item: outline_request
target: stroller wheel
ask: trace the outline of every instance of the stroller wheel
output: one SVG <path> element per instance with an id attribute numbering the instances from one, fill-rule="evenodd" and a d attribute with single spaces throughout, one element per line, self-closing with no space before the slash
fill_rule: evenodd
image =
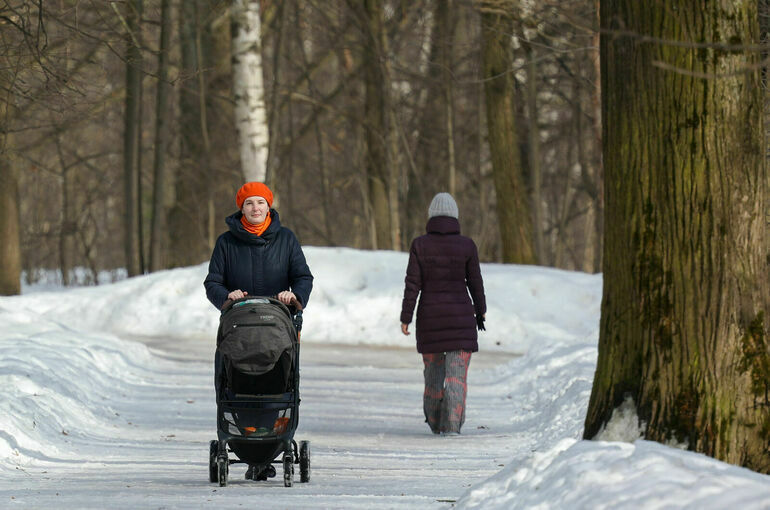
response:
<path id="1" fill-rule="evenodd" d="M 217 456 L 218 445 L 218 441 L 214 440 L 210 441 L 209 464 L 209 483 L 216 483 L 218 479 Z"/>
<path id="2" fill-rule="evenodd" d="M 226 442 L 220 440 L 217 445 L 218 446 L 217 461 L 217 466 L 219 485 L 221 487 L 225 487 L 227 484 L 227 480 L 229 468 L 229 459 L 226 447 Z"/>
<path id="3" fill-rule="evenodd" d="M 293 456 L 291 452 L 285 452 L 283 458 L 284 479 L 284 483 L 285 487 L 291 487 L 293 484 Z"/>
<path id="4" fill-rule="evenodd" d="M 217 460 L 217 465 L 219 484 L 220 487 L 223 487 L 227 486 L 227 479 L 228 475 L 229 465 L 227 458 L 225 456 L 224 458 L 220 456 Z"/>
<path id="5" fill-rule="evenodd" d="M 310 464 L 309 445 L 309 441 L 301 441 L 300 444 L 299 458 L 300 470 L 300 482 L 305 483 L 310 482 Z"/>

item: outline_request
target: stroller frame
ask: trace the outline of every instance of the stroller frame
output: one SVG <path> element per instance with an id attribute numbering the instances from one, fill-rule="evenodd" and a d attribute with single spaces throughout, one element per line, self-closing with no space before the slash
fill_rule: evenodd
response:
<path id="1" fill-rule="evenodd" d="M 258 300 L 262 303 L 273 305 L 290 318 L 294 329 L 293 343 L 294 351 L 291 368 L 289 390 L 280 394 L 265 394 L 253 395 L 235 394 L 233 398 L 221 399 L 217 394 L 217 440 L 210 441 L 209 460 L 209 481 L 223 487 L 227 485 L 230 464 L 247 463 L 254 466 L 254 476 L 266 469 L 272 464 L 283 464 L 284 487 L 293 486 L 294 464 L 300 464 L 300 482 L 309 482 L 310 474 L 309 441 L 301 441 L 298 445 L 294 438 L 299 419 L 299 387 L 300 377 L 299 373 L 300 335 L 302 327 L 302 308 L 299 302 L 293 302 L 291 311 L 286 305 L 274 298 L 248 296 L 225 304 L 222 311 L 222 317 L 237 304 L 251 300 Z M 271 412 L 270 410 L 289 412 L 288 420 L 278 433 L 263 435 L 249 435 L 233 421 L 228 420 L 227 415 L 234 416 L 241 412 Z M 262 444 L 269 453 L 261 462 L 255 462 L 251 459 L 229 458 L 232 444 Z M 238 428 L 241 433 L 236 435 L 230 432 L 231 427 Z"/>

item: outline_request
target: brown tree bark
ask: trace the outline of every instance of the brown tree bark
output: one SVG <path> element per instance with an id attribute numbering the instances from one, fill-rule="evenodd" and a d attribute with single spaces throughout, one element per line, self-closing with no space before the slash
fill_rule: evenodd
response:
<path id="1" fill-rule="evenodd" d="M 129 276 L 134 276 L 142 273 L 140 243 L 141 229 L 139 205 L 140 187 L 139 171 L 141 125 L 142 56 L 140 46 L 140 24 L 143 8 L 143 0 L 133 0 L 128 2 L 125 16 L 126 24 L 126 85 L 123 140 L 124 144 L 124 203 L 125 219 L 124 244 L 126 268 Z"/>
<path id="2" fill-rule="evenodd" d="M 365 81 L 365 136 L 367 151 L 366 161 L 367 177 L 367 195 L 371 206 L 375 245 L 372 249 L 393 249 L 393 243 L 391 227 L 390 174 L 388 152 L 389 130 L 388 111 L 390 88 L 383 62 L 387 57 L 385 42 L 385 35 L 381 0 L 364 0 L 366 20 L 364 51 Z"/>
<path id="3" fill-rule="evenodd" d="M 61 281 L 64 286 L 68 286 L 71 282 L 72 256 L 74 251 L 73 246 L 73 242 L 77 229 L 77 223 L 75 219 L 72 195 L 72 179 L 70 176 L 71 166 L 67 163 L 63 151 L 61 138 L 58 134 L 55 138 L 55 143 L 59 160 L 60 172 L 60 189 L 61 203 L 60 210 L 61 218 L 59 234 L 59 268 L 61 275 Z"/>
<path id="4" fill-rule="evenodd" d="M 595 236 L 598 244 L 594 247 L 594 272 L 601 272 L 603 263 L 604 209 L 604 178 L 602 157 L 600 149 L 602 145 L 601 91 L 601 70 L 600 47 L 600 31 L 597 29 L 593 38 L 595 50 L 592 50 L 592 60 L 595 76 L 592 98 L 593 121 L 592 126 L 594 133 L 595 149 L 593 153 L 598 155 L 596 165 L 594 179 L 598 196 L 595 200 L 594 222 Z M 594 0 L 596 26 L 600 27 L 600 0 Z"/>
<path id="5" fill-rule="evenodd" d="M 161 0 L 160 41 L 158 59 L 156 107 L 155 140 L 153 168 L 153 194 L 149 258 L 149 271 L 154 272 L 163 268 L 164 242 L 167 237 L 164 232 L 166 212 L 166 177 L 167 173 L 165 164 L 168 141 L 168 119 L 169 115 L 168 102 L 169 85 L 168 80 L 169 57 L 171 29 L 171 0 Z"/>
<path id="6" fill-rule="evenodd" d="M 535 60 L 535 52 L 530 42 L 522 40 L 522 45 L 527 58 L 526 99 L 528 118 L 528 151 L 531 195 L 534 250 L 537 262 L 542 264 L 545 259 L 545 245 L 542 214 L 542 173 L 541 169 L 539 115 L 537 96 L 538 90 L 538 70 Z"/>
<path id="7" fill-rule="evenodd" d="M 15 295 L 21 293 L 21 262 L 18 183 L 16 176 L 16 171 L 12 164 L 7 150 L 9 135 L 0 136 L 0 295 Z M 3 96 L 0 100 L 0 122 L 7 120 L 8 96 Z M 0 134 L 5 130 L 0 129 Z"/>
<path id="8" fill-rule="evenodd" d="M 534 264 L 536 260 L 533 243 L 533 229 L 528 198 L 521 174 L 521 163 L 515 119 L 515 109 L 516 99 L 513 78 L 513 61 L 511 52 L 512 20 L 507 14 L 501 12 L 501 6 L 510 10 L 512 3 L 497 1 L 495 7 L 487 10 L 484 2 L 479 2 L 482 20 L 482 60 L 488 132 L 497 202 L 496 206 L 502 243 L 503 261 L 507 263 Z"/>
<path id="9" fill-rule="evenodd" d="M 762 472 L 770 472 L 770 356 L 768 352 L 766 316 L 768 302 L 766 225 L 765 218 L 767 176 L 765 166 L 759 52 L 745 47 L 759 44 L 756 0 L 721 2 L 675 0 L 659 7 L 631 0 L 604 0 L 601 5 L 602 100 L 606 213 L 605 217 L 604 286 L 597 367 L 584 432 L 586 438 L 594 437 L 626 395 L 634 399 L 647 439 L 663 442 L 673 439 L 687 444 L 690 449 Z"/>

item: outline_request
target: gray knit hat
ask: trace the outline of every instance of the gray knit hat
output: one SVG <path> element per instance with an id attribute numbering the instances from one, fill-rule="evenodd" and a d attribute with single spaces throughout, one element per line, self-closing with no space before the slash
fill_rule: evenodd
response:
<path id="1" fill-rule="evenodd" d="M 442 192 L 435 195 L 429 207 L 428 212 L 429 219 L 438 216 L 446 216 L 458 219 L 459 215 L 458 207 L 455 200 L 449 193 Z"/>

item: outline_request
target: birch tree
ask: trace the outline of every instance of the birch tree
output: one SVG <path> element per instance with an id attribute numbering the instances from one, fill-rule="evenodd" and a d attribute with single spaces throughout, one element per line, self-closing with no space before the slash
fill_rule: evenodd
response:
<path id="1" fill-rule="evenodd" d="M 265 103 L 265 95 L 262 65 L 262 58 L 260 5 L 258 0 L 233 0 L 231 14 L 233 92 L 235 104 L 235 121 L 238 134 L 242 174 L 245 181 L 265 181 L 267 176 L 267 164 L 269 141 L 269 134 Z"/>

